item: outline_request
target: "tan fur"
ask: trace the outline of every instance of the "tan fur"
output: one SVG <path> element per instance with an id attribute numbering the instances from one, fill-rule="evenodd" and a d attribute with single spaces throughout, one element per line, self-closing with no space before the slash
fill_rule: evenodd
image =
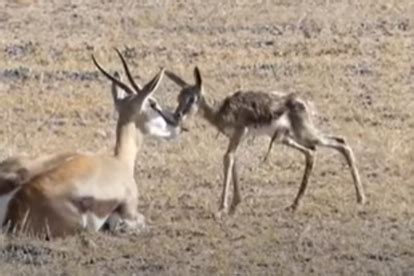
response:
<path id="1" fill-rule="evenodd" d="M 142 89 L 131 80 L 131 75 L 124 59 L 119 51 L 118 52 L 127 75 L 134 89 L 130 88 L 120 80 L 118 75 L 114 76 L 109 75 L 92 57 L 97 68 L 108 78 L 112 81 L 112 92 L 114 103 L 119 116 L 117 125 L 114 155 L 110 156 L 102 156 L 73 153 L 52 156 L 28 162 L 21 159 L 9 160 L 9 167 L 5 164 L 3 172 L 16 170 L 19 166 L 28 170 L 29 176 L 19 188 L 9 202 L 3 225 L 9 226 L 9 231 L 21 231 L 32 234 L 50 237 L 62 236 L 74 233 L 80 229 L 86 228 L 96 231 L 100 229 L 106 220 L 111 220 L 111 225 L 116 227 L 116 221 L 120 219 L 129 227 L 134 228 L 142 224 L 142 216 L 138 211 L 138 192 L 134 177 L 134 166 L 137 153 L 141 144 L 142 136 L 148 133 L 155 136 L 166 137 L 176 135 L 180 130 L 179 125 L 169 125 L 161 108 L 155 100 L 150 98 L 151 94 L 156 90 L 163 76 L 163 69 L 146 85 Z M 118 86 L 129 94 L 124 98 L 119 98 Z"/>
<path id="2" fill-rule="evenodd" d="M 73 158 L 46 172 L 40 174 L 36 176 L 15 195 L 10 204 L 10 207 L 6 219 L 15 228 L 36 235 L 40 235 L 45 233 L 46 222 L 48 224 L 49 230 L 54 236 L 58 236 L 62 233 L 67 234 L 72 233 L 80 227 L 80 215 L 89 210 L 76 205 L 76 200 L 80 201 L 84 198 L 93 198 L 99 200 L 105 200 L 108 198 L 117 203 L 109 212 L 113 212 L 123 200 L 128 197 L 129 191 L 135 196 L 134 189 L 128 190 L 126 184 L 136 185 L 125 175 L 126 171 L 122 163 L 113 159 L 113 164 L 108 157 L 76 155 Z M 64 230 L 61 229 L 62 222 L 65 226 L 72 224 L 77 225 Z M 111 170 L 117 170 L 118 173 L 114 176 L 109 175 Z M 101 168 L 106 165 L 112 165 L 111 168 Z M 114 180 L 120 185 L 118 186 L 112 185 Z M 109 163 L 101 160 L 108 158 Z M 25 225 L 18 224 L 25 220 Z M 108 172 L 107 174 L 102 174 L 102 170 Z M 68 219 L 70 223 L 65 222 Z"/>
<path id="3" fill-rule="evenodd" d="M 10 157 L 0 162 L 0 178 L 19 179 L 19 183 L 23 184 L 35 176 L 43 172 L 45 172 L 53 168 L 62 162 L 75 155 L 75 153 L 63 153 L 59 154 L 55 154 L 45 155 L 40 157 L 34 158 L 26 156 L 18 156 Z"/>

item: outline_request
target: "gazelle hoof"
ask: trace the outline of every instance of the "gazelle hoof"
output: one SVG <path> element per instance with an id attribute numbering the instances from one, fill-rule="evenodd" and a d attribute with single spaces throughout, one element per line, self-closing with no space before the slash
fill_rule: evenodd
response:
<path id="1" fill-rule="evenodd" d="M 367 200 L 365 196 L 358 196 L 357 199 L 357 203 L 363 205 L 367 203 Z"/>
<path id="2" fill-rule="evenodd" d="M 116 230 L 122 233 L 132 234 L 135 233 L 140 233 L 144 230 L 146 230 L 147 226 L 145 221 L 145 217 L 141 213 L 137 213 L 133 219 L 121 219 L 116 228 L 118 228 Z"/>
<path id="3" fill-rule="evenodd" d="M 237 206 L 240 204 L 236 203 L 238 204 L 233 204 L 230 206 L 229 213 L 230 216 L 234 216 L 236 214 Z"/>
<path id="4" fill-rule="evenodd" d="M 228 214 L 231 216 L 233 216 L 236 212 L 236 207 L 238 206 L 234 206 L 232 205 L 229 210 Z"/>
<path id="5" fill-rule="evenodd" d="M 289 206 L 285 208 L 285 211 L 294 213 L 297 209 L 298 207 L 298 205 L 296 204 L 293 204 L 289 205 Z"/>
<path id="6" fill-rule="evenodd" d="M 235 201 L 231 204 L 228 214 L 230 215 L 234 215 L 236 212 L 237 206 L 239 205 L 240 201 Z"/>
<path id="7" fill-rule="evenodd" d="M 225 209 L 220 209 L 222 210 L 217 211 L 214 216 L 216 220 L 222 220 L 227 213 L 226 213 Z"/>

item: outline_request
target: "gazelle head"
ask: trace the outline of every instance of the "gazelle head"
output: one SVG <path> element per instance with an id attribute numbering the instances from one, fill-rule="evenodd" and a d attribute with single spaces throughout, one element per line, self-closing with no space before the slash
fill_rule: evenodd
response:
<path id="1" fill-rule="evenodd" d="M 201 74 L 199 68 L 195 66 L 194 70 L 194 74 L 195 84 L 189 84 L 183 80 L 183 79 L 172 72 L 167 70 L 165 74 L 175 83 L 182 88 L 178 96 L 178 105 L 174 113 L 175 117 L 181 120 L 184 120 L 186 116 L 194 114 L 197 112 L 201 102 L 203 101 L 203 87 Z"/>
<path id="2" fill-rule="evenodd" d="M 23 159 L 15 157 L 10 157 L 0 162 L 0 196 L 4 195 L 4 194 L 8 193 L 21 185 L 25 184 L 30 178 L 30 173 Z"/>
<path id="3" fill-rule="evenodd" d="M 163 76 L 165 70 L 161 69 L 159 73 L 154 76 L 146 85 L 142 87 L 134 81 L 127 64 L 119 49 L 115 49 L 121 60 L 124 70 L 132 88 L 124 83 L 117 72 L 113 75 L 109 74 L 96 60 L 92 54 L 92 59 L 95 65 L 103 75 L 112 81 L 112 93 L 114 104 L 119 116 L 118 121 L 122 123 L 135 122 L 136 127 L 143 133 L 158 137 L 169 138 L 177 137 L 181 130 L 178 121 L 171 113 L 164 111 L 152 95 L 158 87 Z M 127 95 L 124 97 L 121 96 L 117 88 L 121 88 Z"/>

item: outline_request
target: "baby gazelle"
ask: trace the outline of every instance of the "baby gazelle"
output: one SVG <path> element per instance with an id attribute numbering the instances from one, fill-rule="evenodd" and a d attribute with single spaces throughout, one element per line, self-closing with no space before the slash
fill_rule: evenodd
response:
<path id="1" fill-rule="evenodd" d="M 305 157 L 305 168 L 300 188 L 293 202 L 289 207 L 292 211 L 296 210 L 305 192 L 314 163 L 314 157 L 317 146 L 332 148 L 340 152 L 345 158 L 350 168 L 355 186 L 357 203 L 365 203 L 365 198 L 358 171 L 355 164 L 353 152 L 346 142 L 344 138 L 322 134 L 315 126 L 312 121 L 312 117 L 306 102 L 293 94 L 255 92 L 251 91 L 245 92 L 237 92 L 226 98 L 219 104 L 212 104 L 206 96 L 203 89 L 202 78 L 197 66 L 194 70 L 195 84 L 189 84 L 171 71 L 166 71 L 166 75 L 182 89 L 178 96 L 178 106 L 175 112 L 175 116 L 184 120 L 187 115 L 201 110 L 201 115 L 212 125 L 229 138 L 228 148 L 224 156 L 224 181 L 218 213 L 227 212 L 233 213 L 241 200 L 238 178 L 236 154 L 237 149 L 241 143 L 249 134 L 254 136 L 266 135 L 277 141 L 301 152 Z M 228 210 L 228 191 L 231 180 L 233 184 L 233 200 Z"/>
<path id="2" fill-rule="evenodd" d="M 151 96 L 158 86 L 164 74 L 163 69 L 141 89 L 131 77 L 126 63 L 120 52 L 118 52 L 129 80 L 133 88 L 131 88 L 116 77 L 110 75 L 92 58 L 95 65 L 106 77 L 112 81 L 112 92 L 115 107 L 118 113 L 118 118 L 116 130 L 116 141 L 114 155 L 103 156 L 74 153 L 64 160 L 59 160 L 57 165 L 49 170 L 41 173 L 31 179 L 23 185 L 10 192 L 12 196 L 9 203 L 0 205 L 3 209 L 1 213 L 0 223 L 14 229 L 36 235 L 45 235 L 49 237 L 64 236 L 75 232 L 83 228 L 98 231 L 106 221 L 113 228 L 120 219 L 128 226 L 133 228 L 142 224 L 143 218 L 137 209 L 138 205 L 138 191 L 134 176 L 134 166 L 137 154 L 141 145 L 143 135 L 148 134 L 154 136 L 167 138 L 177 136 L 181 129 L 162 110 L 156 101 Z M 122 88 L 128 95 L 124 98 L 119 98 L 117 87 Z"/>

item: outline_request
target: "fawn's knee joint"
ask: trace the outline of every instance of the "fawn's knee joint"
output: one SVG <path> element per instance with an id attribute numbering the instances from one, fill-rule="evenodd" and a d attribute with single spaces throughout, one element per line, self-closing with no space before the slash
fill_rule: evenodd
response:
<path id="1" fill-rule="evenodd" d="M 230 162 L 233 158 L 233 153 L 229 152 L 227 152 L 224 156 L 223 161 L 224 159 L 225 164 L 226 163 Z"/>
<path id="2" fill-rule="evenodd" d="M 314 150 L 310 149 L 309 149 L 307 150 L 306 151 L 306 157 L 309 159 L 314 159 Z"/>
<path id="3" fill-rule="evenodd" d="M 306 162 L 312 165 L 314 164 L 315 156 L 313 151 L 312 150 L 308 150 L 306 153 Z"/>

